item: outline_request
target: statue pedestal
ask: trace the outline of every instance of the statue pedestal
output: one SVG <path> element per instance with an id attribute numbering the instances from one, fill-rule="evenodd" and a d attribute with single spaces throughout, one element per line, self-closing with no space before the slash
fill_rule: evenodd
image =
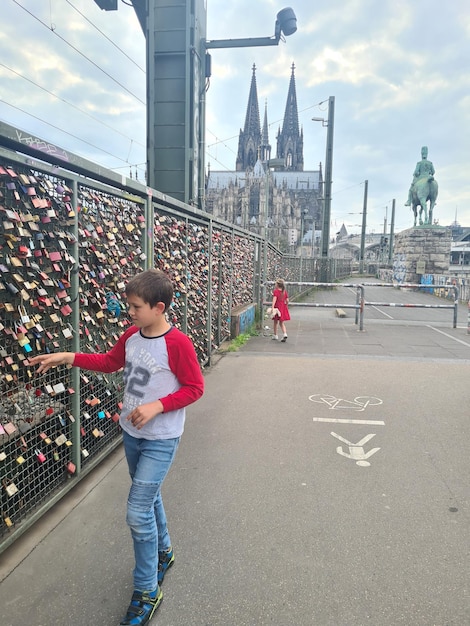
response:
<path id="1" fill-rule="evenodd" d="M 451 248 L 451 230 L 446 228 L 437 226 L 419 226 L 401 232 L 395 235 L 393 261 L 393 280 L 399 283 L 409 283 L 416 284 L 420 283 L 422 274 L 445 274 L 449 268 Z"/>

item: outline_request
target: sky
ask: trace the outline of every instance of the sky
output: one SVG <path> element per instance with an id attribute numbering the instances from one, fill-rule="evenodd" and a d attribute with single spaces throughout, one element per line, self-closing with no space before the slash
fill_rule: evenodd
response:
<path id="1" fill-rule="evenodd" d="M 427 145 L 440 190 L 433 216 L 442 226 L 457 221 L 463 226 L 470 226 L 470 7 L 467 0 L 368 0 L 290 0 L 284 4 L 278 0 L 207 0 L 207 40 L 273 36 L 276 12 L 290 5 L 296 14 L 298 31 L 275 46 L 211 50 L 212 74 L 206 97 L 206 162 L 214 170 L 234 170 L 239 132 L 244 124 L 253 64 L 255 64 L 261 118 L 267 102 L 270 142 L 275 153 L 276 135 L 283 118 L 292 67 L 294 63 L 300 126 L 304 135 L 304 170 L 316 170 L 325 159 L 327 129 L 312 117 L 328 118 L 328 97 L 335 97 L 331 208 L 332 230 L 345 224 L 349 233 L 360 232 L 364 197 L 364 180 L 368 181 L 367 232 L 382 232 L 391 225 L 392 203 L 395 198 L 395 233 L 413 226 L 412 210 L 404 206 L 416 164 L 421 158 L 421 147 Z M 118 12 L 102 12 L 93 0 L 2 0 L 2 27 L 0 33 L 0 120 L 122 174 L 136 174 L 143 183 L 146 157 L 145 74 L 145 39 L 133 9 L 120 1 Z"/>

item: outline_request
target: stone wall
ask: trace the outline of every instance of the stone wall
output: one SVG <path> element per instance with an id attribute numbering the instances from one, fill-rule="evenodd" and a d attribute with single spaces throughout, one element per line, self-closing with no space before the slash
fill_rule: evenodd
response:
<path id="1" fill-rule="evenodd" d="M 435 226 L 417 227 L 400 232 L 396 235 L 394 243 L 393 270 L 392 276 L 394 281 L 401 283 L 420 283 L 422 274 L 444 274 L 448 272 L 451 247 L 451 230 L 446 228 Z"/>

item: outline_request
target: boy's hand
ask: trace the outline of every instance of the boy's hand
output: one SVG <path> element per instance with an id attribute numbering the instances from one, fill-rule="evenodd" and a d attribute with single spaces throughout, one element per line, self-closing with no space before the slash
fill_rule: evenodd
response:
<path id="1" fill-rule="evenodd" d="M 142 405 L 135 409 L 127 416 L 126 420 L 131 422 L 133 426 L 140 430 L 144 425 L 159 414 L 163 412 L 163 406 L 160 400 Z"/>
<path id="2" fill-rule="evenodd" d="M 37 373 L 39 374 L 47 372 L 50 368 L 65 364 L 73 364 L 73 362 L 75 355 L 74 353 L 62 352 L 57 353 L 49 354 L 44 354 L 29 358 L 28 360 L 30 365 L 35 365 L 40 364 Z"/>

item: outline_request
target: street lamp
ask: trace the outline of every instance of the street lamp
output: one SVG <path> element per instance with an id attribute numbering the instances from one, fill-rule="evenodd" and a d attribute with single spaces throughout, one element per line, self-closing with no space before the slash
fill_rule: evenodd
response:
<path id="1" fill-rule="evenodd" d="M 206 42 L 206 49 L 221 48 L 248 47 L 278 45 L 282 35 L 289 36 L 296 32 L 297 28 L 297 22 L 295 14 L 292 8 L 288 7 L 278 12 L 275 23 L 275 34 L 271 37 L 246 38 L 238 39 L 210 40 Z"/>
<path id="2" fill-rule="evenodd" d="M 368 180 L 365 180 L 364 187 L 364 196 L 362 217 L 361 240 L 360 250 L 359 269 L 359 273 L 362 275 L 364 271 L 365 239 L 366 233 L 367 211 L 368 187 Z"/>
<path id="3" fill-rule="evenodd" d="M 334 96 L 330 96 L 328 102 L 328 119 L 314 117 L 311 121 L 321 121 L 322 125 L 327 127 L 326 155 L 325 162 L 324 200 L 322 229 L 321 254 L 322 258 L 328 258 L 329 254 L 330 223 L 331 205 L 332 166 L 333 146 L 334 118 L 334 112 L 335 100 Z"/>
<path id="4" fill-rule="evenodd" d="M 221 48 L 278 45 L 280 41 L 297 31 L 297 19 L 292 8 L 284 8 L 277 13 L 273 36 L 269 37 L 226 40 L 206 40 L 206 0 L 182 0 L 178 2 L 163 0 L 129 0 L 126 4 L 134 9 L 146 39 L 147 69 L 147 185 L 183 202 L 196 205 L 204 210 L 205 177 L 204 154 L 206 84 L 211 74 L 209 48 Z M 98 7 L 106 11 L 115 11 L 118 7 L 118 0 L 94 0 Z"/>
<path id="5" fill-rule="evenodd" d="M 303 209 L 301 212 L 301 222 L 300 245 L 300 272 L 299 281 L 302 282 L 303 264 L 303 247 L 304 227 L 305 219 L 308 213 L 308 209 Z"/>
<path id="6" fill-rule="evenodd" d="M 395 199 L 393 199 L 392 202 L 392 214 L 390 227 L 389 250 L 389 259 L 388 257 L 389 264 L 392 264 L 393 255 L 394 239 L 395 217 Z"/>

